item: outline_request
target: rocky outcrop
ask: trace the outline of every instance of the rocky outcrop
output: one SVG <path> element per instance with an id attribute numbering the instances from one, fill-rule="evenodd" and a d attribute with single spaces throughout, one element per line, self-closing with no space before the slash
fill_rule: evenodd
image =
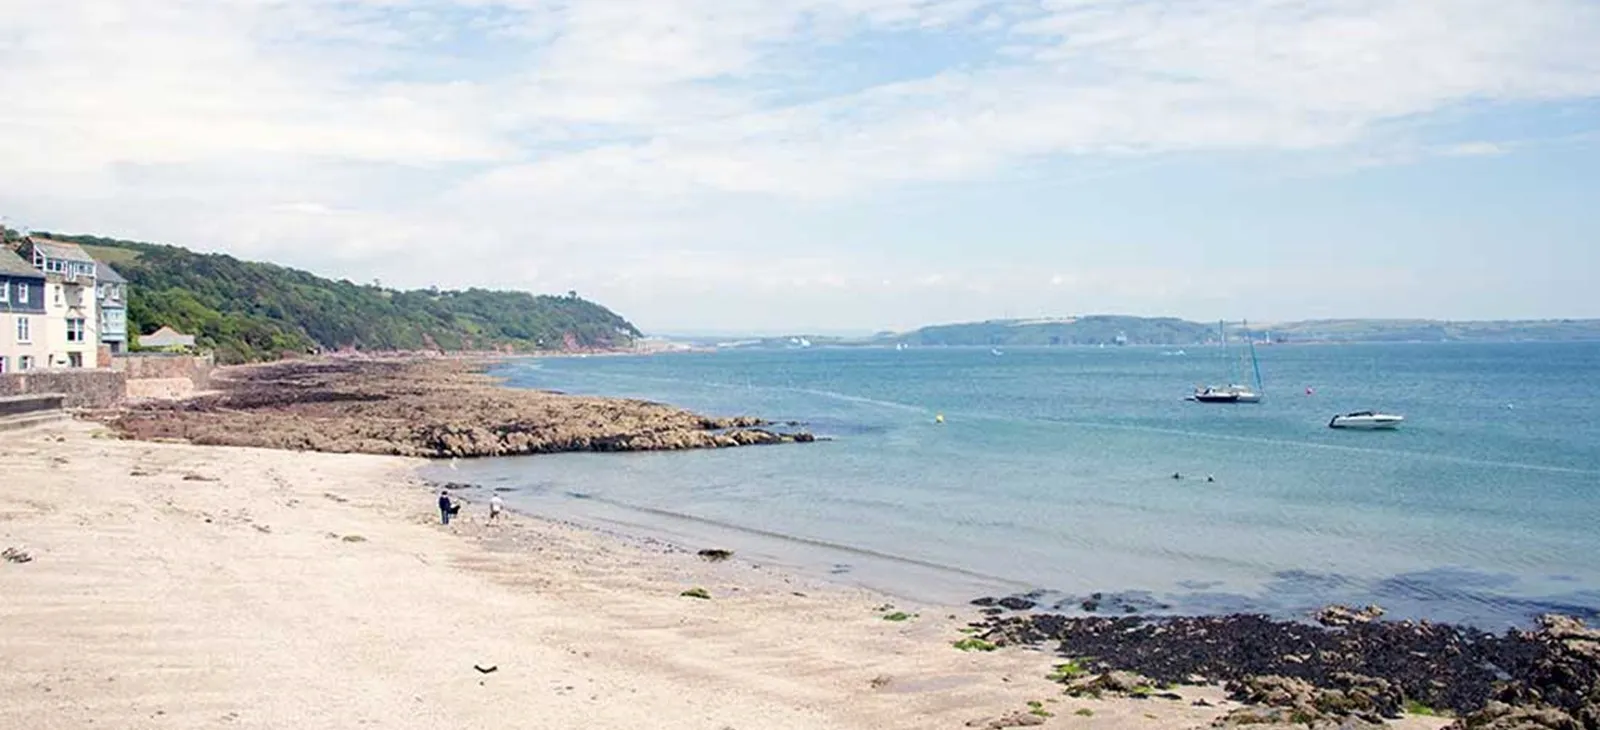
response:
<path id="1" fill-rule="evenodd" d="M 1593 730 L 1594 725 L 1583 724 L 1566 711 L 1543 704 L 1516 706 L 1497 701 L 1491 701 L 1483 709 L 1457 721 L 1449 726 L 1449 730 Z"/>
<path id="2" fill-rule="evenodd" d="M 1394 684 L 1386 680 L 1347 673 L 1341 673 L 1331 678 L 1332 687 L 1320 687 L 1301 679 L 1279 676 L 1252 676 L 1227 683 L 1230 698 L 1253 706 L 1230 713 L 1219 720 L 1218 726 L 1257 724 L 1264 722 L 1333 727 L 1345 726 L 1353 720 L 1360 724 L 1378 726 L 1387 718 L 1399 717 L 1404 700 L 1402 694 Z"/>
<path id="3" fill-rule="evenodd" d="M 647 401 L 583 397 L 502 387 L 465 361 L 345 359 L 275 363 L 218 373 L 216 394 L 177 403 L 144 403 L 102 417 L 126 436 L 144 439 L 179 439 L 201 444 L 430 457 L 477 457 L 579 451 L 663 451 L 810 442 L 814 437 L 804 432 L 783 433 L 755 417 L 712 418 Z"/>
<path id="4" fill-rule="evenodd" d="M 1370 605 L 1362 609 L 1356 609 L 1339 604 L 1335 604 L 1326 607 L 1317 612 L 1315 619 L 1324 626 L 1339 627 L 1369 623 L 1380 618 L 1385 613 L 1380 606 Z"/>

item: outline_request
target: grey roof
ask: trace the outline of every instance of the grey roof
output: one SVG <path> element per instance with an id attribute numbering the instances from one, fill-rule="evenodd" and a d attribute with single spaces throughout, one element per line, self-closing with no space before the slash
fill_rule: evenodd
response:
<path id="1" fill-rule="evenodd" d="M 0 274 L 16 276 L 26 276 L 32 278 L 44 278 L 43 274 L 9 249 L 0 246 Z"/>
<path id="2" fill-rule="evenodd" d="M 97 280 L 102 283 L 110 283 L 123 284 L 127 283 L 125 279 L 108 264 L 102 261 L 97 261 Z"/>
<path id="3" fill-rule="evenodd" d="M 35 237 L 31 237 L 29 240 L 37 250 L 42 251 L 47 257 L 87 263 L 95 263 L 95 259 L 82 248 L 75 243 L 57 241 Z"/>

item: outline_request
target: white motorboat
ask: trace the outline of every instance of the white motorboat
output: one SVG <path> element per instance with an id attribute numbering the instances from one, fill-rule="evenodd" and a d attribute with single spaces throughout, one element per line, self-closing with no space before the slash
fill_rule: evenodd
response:
<path id="1" fill-rule="evenodd" d="M 1366 411 L 1362 411 L 1333 416 L 1328 423 L 1329 428 L 1359 430 L 1384 430 L 1397 428 L 1404 420 L 1404 416 Z"/>

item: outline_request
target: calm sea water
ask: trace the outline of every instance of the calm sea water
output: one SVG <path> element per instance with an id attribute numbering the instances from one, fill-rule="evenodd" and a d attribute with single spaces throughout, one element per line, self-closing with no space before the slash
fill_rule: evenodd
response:
<path id="1" fill-rule="evenodd" d="M 1500 627 L 1548 610 L 1600 613 L 1600 343 L 1573 344 L 1273 346 L 1259 349 L 1266 399 L 1261 405 L 1202 405 L 1182 400 L 1192 386 L 1226 377 L 1219 351 L 1191 347 L 1185 356 L 1148 348 L 1009 350 L 998 356 L 985 349 L 821 349 L 520 361 L 501 371 L 516 386 L 653 399 L 709 413 L 801 421 L 829 443 L 684 453 L 544 456 L 463 462 L 448 478 L 500 488 L 512 507 L 702 546 L 732 547 L 742 555 L 930 601 L 966 600 L 978 595 L 1038 591 L 1046 604 L 1094 592 L 1150 597 L 1177 612 L 1260 611 L 1287 615 L 1332 601 L 1378 602 L 1399 615 Z M 1364 408 L 1403 413 L 1408 422 L 1396 432 L 1344 432 L 1325 428 L 1331 414 Z"/>

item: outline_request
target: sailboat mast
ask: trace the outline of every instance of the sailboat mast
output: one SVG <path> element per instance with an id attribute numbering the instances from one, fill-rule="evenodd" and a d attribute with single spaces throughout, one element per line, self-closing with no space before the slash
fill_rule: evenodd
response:
<path id="1" fill-rule="evenodd" d="M 1255 348 L 1253 335 L 1249 332 L 1247 322 L 1245 322 L 1245 335 L 1247 339 L 1254 379 L 1255 391 L 1258 395 L 1262 395 L 1262 382 L 1260 370 Z"/>
<path id="2" fill-rule="evenodd" d="M 1226 333 L 1226 324 L 1224 320 L 1219 320 L 1219 332 L 1222 343 L 1222 356 L 1227 369 L 1226 377 L 1228 378 L 1228 385 L 1233 385 L 1239 382 L 1238 363 L 1233 360 L 1228 343 L 1228 339 Z"/>

